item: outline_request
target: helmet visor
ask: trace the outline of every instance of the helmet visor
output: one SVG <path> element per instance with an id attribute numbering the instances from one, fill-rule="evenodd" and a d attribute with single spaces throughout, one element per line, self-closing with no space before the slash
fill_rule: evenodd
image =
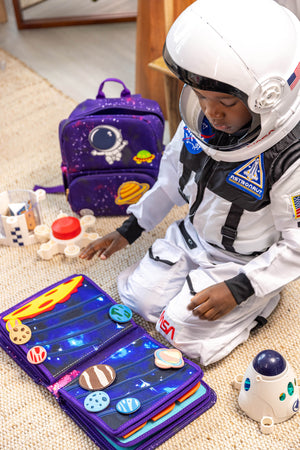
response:
<path id="1" fill-rule="evenodd" d="M 224 92 L 224 98 L 222 101 L 222 93 L 214 90 L 208 93 L 208 97 L 213 99 L 213 101 L 201 101 L 201 96 L 198 91 L 188 85 L 185 85 L 181 94 L 179 106 L 182 119 L 194 135 L 207 146 L 214 149 L 223 151 L 237 149 L 253 141 L 258 135 L 260 131 L 260 116 L 250 111 L 242 100 L 238 97 L 236 103 L 239 102 L 238 110 L 230 105 L 227 100 L 228 93 Z M 219 111 L 211 113 L 200 104 L 217 104 L 221 105 L 222 114 Z M 220 98 L 220 100 L 215 100 L 215 97 Z"/>

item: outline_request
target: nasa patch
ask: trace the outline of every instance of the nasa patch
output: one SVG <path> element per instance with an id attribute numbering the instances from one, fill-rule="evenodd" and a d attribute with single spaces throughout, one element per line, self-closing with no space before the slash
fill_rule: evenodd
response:
<path id="1" fill-rule="evenodd" d="M 257 199 L 261 199 L 263 196 L 265 185 L 264 159 L 263 155 L 259 155 L 236 168 L 227 175 L 226 181 L 230 184 L 248 193 Z"/>
<path id="2" fill-rule="evenodd" d="M 202 150 L 202 149 L 200 145 L 189 129 L 186 127 L 184 127 L 184 133 L 183 142 L 185 145 L 189 153 L 194 154 L 199 154 Z"/>

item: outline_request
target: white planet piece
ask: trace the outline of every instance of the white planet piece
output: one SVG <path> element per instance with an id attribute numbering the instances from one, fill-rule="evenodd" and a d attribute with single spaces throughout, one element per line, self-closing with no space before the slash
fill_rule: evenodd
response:
<path id="1" fill-rule="evenodd" d="M 43 225 L 38 226 L 33 230 L 38 241 L 42 243 L 37 253 L 43 259 L 48 260 L 58 253 L 64 253 L 66 257 L 71 258 L 78 257 L 81 248 L 84 247 L 99 237 L 98 233 L 94 232 L 86 232 L 95 224 L 96 218 L 91 215 L 84 216 L 80 219 L 68 215 L 61 212 L 57 218 L 50 227 Z"/>
<path id="2" fill-rule="evenodd" d="M 238 403 L 241 409 L 252 419 L 260 423 L 262 433 L 268 434 L 273 431 L 274 424 L 282 422 L 287 420 L 295 414 L 299 409 L 299 379 L 297 380 L 295 372 L 290 365 L 281 354 L 274 350 L 269 349 L 259 352 L 248 367 L 244 375 L 237 374 L 233 383 L 235 388 L 240 388 Z"/>

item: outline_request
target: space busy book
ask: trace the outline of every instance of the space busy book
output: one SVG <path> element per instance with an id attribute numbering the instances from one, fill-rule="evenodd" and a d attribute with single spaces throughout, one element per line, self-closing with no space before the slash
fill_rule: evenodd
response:
<path id="1" fill-rule="evenodd" d="M 202 379 L 203 373 L 199 366 L 184 358 L 178 350 L 166 348 L 133 321 L 131 309 L 117 303 L 88 277 L 75 274 L 41 291 L 6 311 L 0 314 L 0 345 L 36 383 L 44 385 L 57 399 L 61 407 L 89 436 L 101 449 L 114 450 L 154 449 L 200 415 L 216 402 L 216 394 Z"/>

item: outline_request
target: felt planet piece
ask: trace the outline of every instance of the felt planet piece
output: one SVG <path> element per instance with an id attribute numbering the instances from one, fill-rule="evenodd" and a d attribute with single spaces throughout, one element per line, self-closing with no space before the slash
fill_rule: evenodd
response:
<path id="1" fill-rule="evenodd" d="M 27 343 L 31 338 L 32 333 L 31 332 L 30 328 L 28 326 L 21 323 L 15 326 L 10 330 L 9 335 L 12 342 L 18 345 L 21 345 Z"/>
<path id="2" fill-rule="evenodd" d="M 91 393 L 85 398 L 84 402 L 84 406 L 87 411 L 92 412 L 99 412 L 107 408 L 110 402 L 110 398 L 108 394 L 106 392 L 102 391 L 96 391 L 92 393 Z"/>
<path id="3" fill-rule="evenodd" d="M 129 204 L 133 204 L 137 202 L 148 189 L 149 191 L 150 185 L 147 183 L 139 183 L 135 181 L 127 181 L 120 185 L 120 186 L 117 193 L 117 197 L 114 202 L 118 205 Z"/>
<path id="4" fill-rule="evenodd" d="M 129 321 L 132 317 L 132 312 L 130 308 L 124 305 L 120 304 L 116 305 L 113 305 L 109 310 L 109 315 L 112 320 L 119 323 L 124 323 Z"/>
<path id="5" fill-rule="evenodd" d="M 43 362 L 46 358 L 47 356 L 47 352 L 45 348 L 41 346 L 34 346 L 28 351 L 27 356 L 27 360 L 32 364 L 39 364 Z"/>
<path id="6" fill-rule="evenodd" d="M 175 368 L 180 368 L 184 366 L 184 361 L 182 355 L 182 354 L 179 350 L 175 349 L 170 349 L 163 348 L 156 350 L 154 354 L 155 356 L 155 365 L 160 368 L 164 369 Z"/>
<path id="7" fill-rule="evenodd" d="M 79 385 L 84 389 L 94 391 L 103 389 L 107 387 L 112 384 L 116 377 L 116 373 L 114 369 L 110 366 L 105 364 L 101 364 L 99 365 L 95 365 L 88 368 L 82 372 L 79 378 Z"/>
<path id="8" fill-rule="evenodd" d="M 136 398 L 124 398 L 118 402 L 116 406 L 116 410 L 120 413 L 125 414 L 131 414 L 135 412 L 139 409 L 141 405 L 140 401 Z"/>

